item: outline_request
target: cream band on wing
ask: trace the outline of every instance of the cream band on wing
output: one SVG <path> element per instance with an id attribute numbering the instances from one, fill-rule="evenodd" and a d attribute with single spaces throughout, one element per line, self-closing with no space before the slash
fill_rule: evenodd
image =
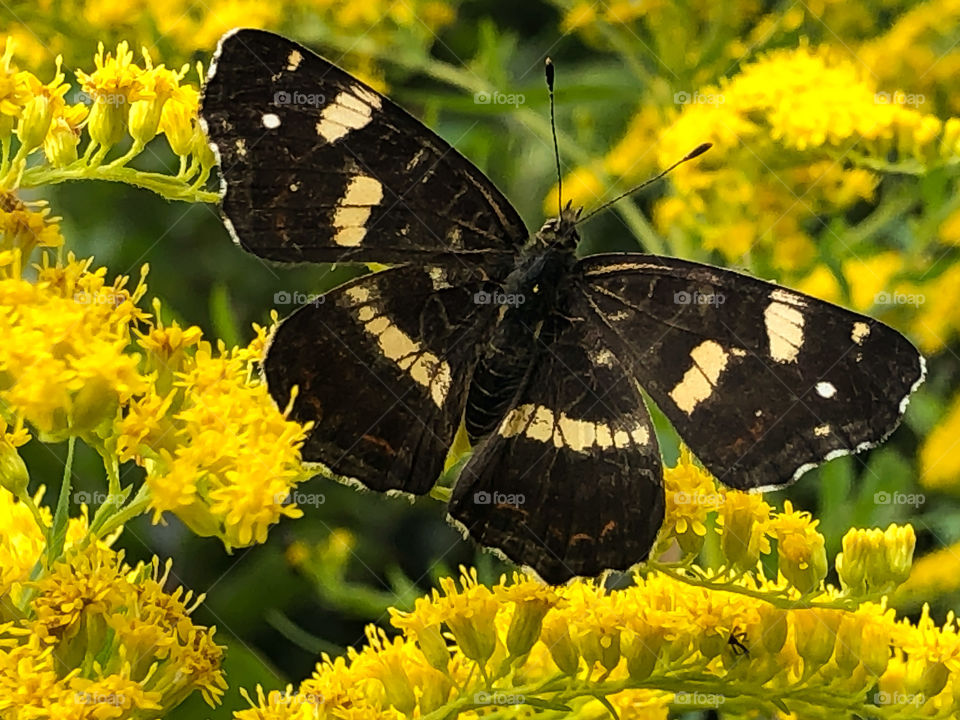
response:
<path id="1" fill-rule="evenodd" d="M 366 225 L 372 212 L 372 208 L 380 203 L 383 197 L 383 188 L 380 182 L 374 178 L 358 174 L 351 178 L 344 195 L 337 205 L 333 219 L 333 225 L 336 230 L 333 240 L 338 245 L 346 247 L 357 247 L 366 235 Z"/>
<path id="2" fill-rule="evenodd" d="M 378 314 L 374 306 L 370 304 L 371 294 L 367 288 L 356 286 L 346 290 L 345 293 L 355 307 L 357 318 L 367 332 L 375 337 L 383 356 L 394 362 L 416 382 L 429 390 L 432 399 L 438 407 L 443 407 L 452 382 L 452 374 L 450 366 L 431 352 L 424 350 L 420 344 L 395 325 L 384 315 Z"/>
<path id="3" fill-rule="evenodd" d="M 638 421 L 630 428 L 615 428 L 605 423 L 573 418 L 562 412 L 556 413 L 549 408 L 532 404 L 523 404 L 513 409 L 504 419 L 498 431 L 501 437 L 507 438 L 520 435 L 546 443 L 551 443 L 558 448 L 566 448 L 588 455 L 592 449 L 627 449 L 634 445 L 646 445 L 650 439 L 650 432 L 644 421 Z"/>
<path id="4" fill-rule="evenodd" d="M 381 108 L 381 99 L 371 92 L 359 87 L 355 87 L 349 92 L 343 91 L 337 94 L 332 103 L 322 109 L 320 119 L 316 126 L 317 134 L 324 138 L 327 142 L 333 143 L 355 130 L 361 129 L 371 123 L 373 110 Z"/>

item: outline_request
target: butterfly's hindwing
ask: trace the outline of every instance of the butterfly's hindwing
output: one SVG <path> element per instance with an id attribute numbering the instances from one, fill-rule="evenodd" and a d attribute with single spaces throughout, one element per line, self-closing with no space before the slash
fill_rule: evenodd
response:
<path id="1" fill-rule="evenodd" d="M 635 254 L 610 254 L 587 257 L 577 265 L 594 310 L 594 319 L 606 328 L 606 337 L 630 363 L 638 380 L 699 458 L 723 483 L 740 489 L 786 485 L 815 464 L 840 454 L 855 452 L 880 442 L 897 426 L 911 391 L 923 380 L 923 359 L 902 335 L 878 321 L 743 274 L 677 259 Z"/>
<path id="2" fill-rule="evenodd" d="M 482 265 L 492 277 L 511 269 L 515 251 L 528 235 L 518 214 L 489 180 L 451 146 L 381 94 L 300 45 L 272 33 L 256 30 L 239 30 L 223 38 L 204 89 L 200 112 L 209 136 L 218 153 L 224 185 L 223 214 L 236 239 L 246 249 L 262 257 L 287 262 L 418 262 Z"/>
<path id="3" fill-rule="evenodd" d="M 575 575 L 595 575 L 608 568 L 625 569 L 645 558 L 661 525 L 664 509 L 661 462 L 656 437 L 637 385 L 600 337 L 597 327 L 578 317 L 555 341 L 542 349 L 526 385 L 498 427 L 482 441 L 462 471 L 449 510 L 452 518 L 480 544 L 496 548 L 516 563 L 532 566 L 547 582 L 560 583 Z"/>
<path id="4" fill-rule="evenodd" d="M 406 266 L 360 277 L 321 296 L 317 303 L 304 306 L 280 324 L 271 340 L 263 367 L 270 392 L 281 409 L 288 404 L 294 385 L 298 388 L 291 415 L 297 421 L 314 423 L 301 453 L 305 460 L 319 463 L 338 476 L 357 481 L 375 490 L 398 490 L 418 494 L 428 492 L 441 473 L 446 453 L 460 424 L 466 395 L 466 384 L 475 361 L 476 349 L 491 319 L 489 307 L 475 304 L 473 285 L 462 278 L 450 284 L 442 268 L 428 270 Z"/>

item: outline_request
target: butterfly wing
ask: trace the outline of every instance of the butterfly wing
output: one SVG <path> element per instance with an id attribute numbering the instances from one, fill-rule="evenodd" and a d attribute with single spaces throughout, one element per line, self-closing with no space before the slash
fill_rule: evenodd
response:
<path id="1" fill-rule="evenodd" d="M 285 262 L 412 262 L 480 265 L 494 278 L 512 269 L 514 252 L 528 235 L 518 214 L 489 180 L 451 146 L 387 98 L 299 44 L 267 31 L 242 29 L 223 37 L 204 86 L 200 115 L 219 158 L 223 185 L 222 212 L 238 243 L 258 256 Z"/>
<path id="2" fill-rule="evenodd" d="M 291 416 L 298 421 L 314 423 L 301 453 L 306 461 L 318 463 L 335 475 L 379 491 L 396 490 L 418 494 L 427 493 L 442 472 L 444 460 L 462 419 L 467 383 L 476 360 L 477 348 L 491 320 L 489 308 L 473 302 L 473 293 L 482 286 L 462 278 L 448 283 L 443 270 L 403 266 L 356 278 L 321 297 L 317 303 L 304 306 L 282 322 L 272 336 L 263 365 L 270 394 L 281 408 L 286 407 L 296 386 Z"/>
<path id="3" fill-rule="evenodd" d="M 605 328 L 605 337 L 629 363 L 635 376 L 704 464 L 725 484 L 744 489 L 785 485 L 816 464 L 840 454 L 856 452 L 879 443 L 897 427 L 911 392 L 923 381 L 924 359 L 905 337 L 883 323 L 811 297 L 736 272 L 672 258 L 634 254 L 605 254 L 586 257 L 574 267 L 587 291 L 594 320 Z"/>
<path id="4" fill-rule="evenodd" d="M 662 523 L 664 508 L 661 464 L 656 436 L 637 385 L 603 337 L 597 325 L 586 321 L 585 308 L 565 310 L 568 325 L 550 345 L 544 345 L 524 387 L 500 425 L 481 442 L 461 473 L 449 507 L 451 518 L 481 544 L 497 549 L 518 564 L 532 566 L 547 582 L 560 583 L 576 575 L 594 576 L 606 569 L 625 569 L 645 559 Z"/>

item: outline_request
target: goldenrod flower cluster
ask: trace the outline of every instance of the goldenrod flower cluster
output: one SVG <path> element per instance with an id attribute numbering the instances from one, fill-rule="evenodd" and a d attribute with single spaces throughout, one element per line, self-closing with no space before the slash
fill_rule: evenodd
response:
<path id="1" fill-rule="evenodd" d="M 519 574 L 486 588 L 472 571 L 464 571 L 459 583 L 442 579 L 440 590 L 418 600 L 410 613 L 392 611 L 392 622 L 403 634 L 393 639 L 371 626 L 366 647 L 343 658 L 325 658 L 313 675 L 296 688 L 267 692 L 259 688 L 250 709 L 236 713 L 237 720 L 343 717 L 446 717 L 455 713 L 524 716 L 533 708 L 593 718 L 612 710 L 626 718 L 666 718 L 668 712 L 722 707 L 725 713 L 794 711 L 807 718 L 840 712 L 897 717 L 949 717 L 960 702 L 960 641 L 953 617 L 938 628 L 925 612 L 917 624 L 898 619 L 884 602 L 869 599 L 902 583 L 909 571 L 915 539 L 911 527 L 849 532 L 836 562 L 843 588 L 824 587 L 826 564 L 823 539 L 809 515 L 787 506 L 778 514 L 755 495 L 721 491 L 686 453 L 676 467 L 668 469 L 668 491 L 683 495 L 673 501 L 661 547 L 719 531 L 725 565 L 712 571 L 684 562 L 653 562 L 639 568 L 632 587 L 612 591 L 590 580 L 554 589 Z M 778 547 L 778 580 L 768 580 L 757 563 L 761 553 L 770 553 L 772 541 Z"/>
<path id="2" fill-rule="evenodd" d="M 186 65 L 176 71 L 154 64 L 145 48 L 139 64 L 125 41 L 109 52 L 100 43 L 93 72 L 77 71 L 78 101 L 70 103 L 67 98 L 74 97 L 58 56 L 52 79 L 45 84 L 30 71 L 16 69 L 14 62 L 15 42 L 8 36 L 0 64 L 0 188 L 9 190 L 79 179 L 99 179 L 126 182 L 148 188 L 171 199 L 212 201 L 217 196 L 204 189 L 216 161 L 197 120 L 199 93 L 197 85 L 184 82 L 189 69 Z M 181 162 L 175 175 L 134 170 L 127 165 L 153 140 L 161 135 Z M 202 76 L 202 67 L 196 66 L 196 83 Z M 131 146 L 121 154 L 119 150 L 127 140 Z"/>
<path id="3" fill-rule="evenodd" d="M 87 543 L 89 528 L 85 513 L 69 522 L 66 555 L 38 579 L 31 579 L 34 566 L 41 560 L 45 547 L 44 529 L 39 528 L 24 503 L 15 501 L 10 492 L 0 489 L 0 555 L 3 559 L 0 612 L 0 717 L 20 719 L 48 717 L 66 720 L 155 716 L 179 704 L 188 694 L 198 689 L 211 706 L 217 703 L 226 686 L 221 666 L 222 648 L 214 643 L 214 629 L 194 624 L 190 616 L 202 599 L 180 589 L 164 592 L 172 563 L 168 562 L 161 572 L 158 559 L 130 568 L 106 543 Z M 43 512 L 43 520 L 50 522 L 49 513 Z"/>
<path id="4" fill-rule="evenodd" d="M 361 3 L 350 0 L 282 0 L 268 3 L 255 0 L 211 0 L 200 5 L 186 0 L 76 0 L 58 5 L 55 14 L 47 0 L 11 0 L 0 24 L 0 33 L 13 36 L 25 57 L 29 68 L 35 70 L 48 63 L 51 56 L 62 52 L 69 62 L 80 64 L 99 39 L 129 40 L 137 46 L 165 46 L 169 58 L 189 59 L 199 50 L 211 53 L 222 34 L 237 27 L 256 27 L 288 34 L 311 32 L 342 53 L 338 62 L 374 85 L 383 85 L 381 60 L 402 52 L 408 59 L 425 55 L 437 32 L 454 22 L 456 3 L 443 0 L 367 0 Z M 62 26 L 71 28 L 69 44 L 61 33 Z"/>
<path id="5" fill-rule="evenodd" d="M 309 475 L 300 464 L 299 449 L 308 428 L 287 420 L 274 405 L 253 367 L 262 354 L 267 332 L 261 327 L 249 347 L 230 349 L 204 341 L 199 328 L 162 323 L 159 302 L 152 317 L 137 306 L 146 290 L 143 280 L 131 291 L 123 277 L 107 284 L 105 269 L 92 270 L 90 260 L 51 261 L 46 254 L 32 281 L 15 274 L 0 279 L 0 332 L 8 341 L 0 345 L 0 402 L 4 416 L 27 424 L 46 442 L 78 437 L 110 458 L 108 474 L 118 462 L 133 460 L 147 469 L 146 485 L 138 496 L 136 507 L 151 507 L 158 521 L 164 512 L 173 512 L 200 534 L 218 536 L 229 548 L 265 541 L 268 528 L 283 516 L 298 517 L 300 512 L 290 500 L 291 491 Z M 0 252 L 19 258 L 19 249 L 8 247 L 5 236 L 0 239 Z M 25 493 L 24 482 L 3 477 L 4 486 Z M 123 504 L 119 486 L 109 490 L 111 503 Z"/>

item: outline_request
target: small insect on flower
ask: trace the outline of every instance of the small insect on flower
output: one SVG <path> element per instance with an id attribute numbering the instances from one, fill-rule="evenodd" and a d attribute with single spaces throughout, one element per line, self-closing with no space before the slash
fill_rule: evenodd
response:
<path id="1" fill-rule="evenodd" d="M 749 648 L 745 643 L 747 640 L 747 633 L 734 627 L 728 639 L 728 645 L 730 645 L 732 653 L 737 656 L 742 656 L 749 655 Z"/>

